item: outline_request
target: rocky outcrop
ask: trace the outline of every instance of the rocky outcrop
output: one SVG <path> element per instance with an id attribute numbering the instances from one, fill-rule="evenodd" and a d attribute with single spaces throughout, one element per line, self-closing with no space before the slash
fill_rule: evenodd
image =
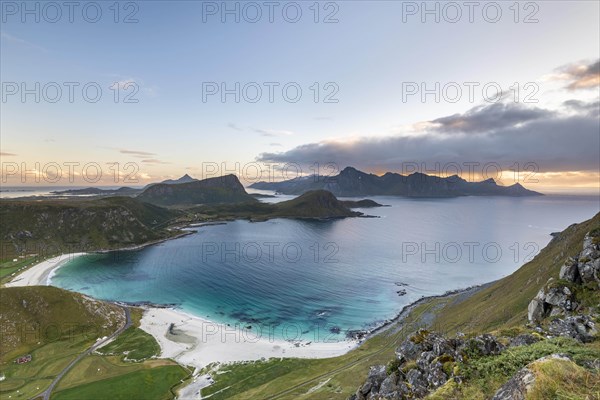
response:
<path id="1" fill-rule="evenodd" d="M 556 354 L 552 354 L 552 355 L 541 358 L 518 371 L 513 377 L 496 392 L 492 399 L 493 400 L 525 400 L 528 393 L 533 387 L 536 381 L 536 377 L 533 371 L 532 364 L 541 363 L 551 360 L 570 360 L 567 356 Z"/>
<path id="2" fill-rule="evenodd" d="M 402 342 L 396 350 L 396 358 L 386 367 L 382 365 L 372 367 L 366 381 L 349 399 L 353 400 L 422 398 L 443 385 L 450 379 L 461 380 L 456 367 L 456 362 L 463 361 L 466 356 L 486 356 L 499 354 L 505 347 L 494 336 L 487 334 L 468 339 L 460 335 L 454 338 L 447 338 L 437 333 L 424 330 L 420 330 L 409 339 Z"/>
<path id="3" fill-rule="evenodd" d="M 528 320 L 532 323 L 538 324 L 547 317 L 570 316 L 581 312 L 579 303 L 574 292 L 576 288 L 583 287 L 590 290 L 598 290 L 600 286 L 600 232 L 594 230 L 586 235 L 583 242 L 583 250 L 575 257 L 569 257 L 560 269 L 559 280 L 550 279 L 546 285 L 539 291 L 528 307 Z"/>

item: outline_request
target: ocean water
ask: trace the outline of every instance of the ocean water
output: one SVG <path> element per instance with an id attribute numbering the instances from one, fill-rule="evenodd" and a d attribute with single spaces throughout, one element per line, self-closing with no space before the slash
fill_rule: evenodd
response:
<path id="1" fill-rule="evenodd" d="M 359 210 L 380 218 L 354 218 L 330 221 L 311 221 L 278 219 L 256 223 L 241 221 L 196 228 L 194 234 L 138 250 L 89 255 L 74 260 L 59 269 L 51 280 L 53 285 L 83 293 L 99 299 L 167 304 L 175 304 L 186 312 L 218 322 L 248 326 L 282 339 L 319 340 L 344 340 L 352 331 L 370 329 L 393 317 L 406 305 L 420 298 L 495 280 L 510 274 L 538 253 L 551 239 L 550 233 L 562 230 L 572 223 L 584 221 L 600 211 L 600 198 L 592 196 L 545 196 L 524 198 L 484 197 L 466 197 L 450 199 L 410 199 L 394 197 L 372 197 L 376 201 L 391 207 Z"/>

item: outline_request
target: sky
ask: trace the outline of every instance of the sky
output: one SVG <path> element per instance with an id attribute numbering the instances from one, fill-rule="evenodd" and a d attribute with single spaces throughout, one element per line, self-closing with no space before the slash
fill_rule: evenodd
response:
<path id="1" fill-rule="evenodd" d="M 415 171 L 441 175 L 458 173 L 471 181 L 491 177 L 503 184 L 521 183 L 535 190 L 600 190 L 599 64 L 600 54 L 599 1 L 475 2 L 471 9 L 465 2 L 395 2 L 391 1 L 205 2 L 200 1 L 78 2 L 70 10 L 63 2 L 1 2 L 0 43 L 2 185 L 32 185 L 135 186 L 188 174 L 200 178 L 235 172 L 246 185 L 258 180 L 278 180 L 308 173 L 333 174 L 349 165 L 371 173 Z"/>

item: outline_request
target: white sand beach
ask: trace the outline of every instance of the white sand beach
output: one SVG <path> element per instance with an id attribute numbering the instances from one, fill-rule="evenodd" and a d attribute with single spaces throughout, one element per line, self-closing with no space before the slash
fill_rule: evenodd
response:
<path id="1" fill-rule="evenodd" d="M 47 286 L 56 269 L 57 269 L 65 263 L 88 253 L 72 253 L 70 254 L 63 254 L 46 260 L 29 268 L 18 275 L 8 283 L 5 284 L 6 287 L 36 286 L 37 285 Z"/>
<path id="2" fill-rule="evenodd" d="M 214 362 L 224 362 L 247 361 L 272 358 L 290 357 L 301 358 L 327 358 L 342 355 L 359 345 L 359 341 L 319 342 L 295 342 L 271 338 L 268 332 L 259 333 L 257 328 L 250 329 L 238 328 L 216 323 L 196 317 L 175 309 L 148 307 L 144 313 L 141 323 L 141 328 L 154 336 L 161 346 L 161 357 L 173 358 L 181 364 L 194 366 L 200 368 Z M 174 324 L 174 335 L 169 333 L 170 324 Z"/>

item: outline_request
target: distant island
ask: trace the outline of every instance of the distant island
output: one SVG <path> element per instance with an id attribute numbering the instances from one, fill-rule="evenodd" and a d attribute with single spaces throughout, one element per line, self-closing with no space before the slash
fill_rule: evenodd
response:
<path id="1" fill-rule="evenodd" d="M 444 178 L 420 173 L 405 175 L 389 172 L 381 176 L 366 173 L 351 167 L 347 167 L 337 175 L 330 177 L 314 175 L 278 182 L 257 182 L 248 187 L 261 190 L 269 190 L 288 195 L 297 195 L 312 190 L 322 189 L 332 192 L 335 196 L 346 197 L 387 195 L 413 197 L 447 197 L 470 196 L 538 196 L 543 194 L 525 188 L 518 183 L 508 186 L 500 186 L 492 178 L 479 182 L 469 182 L 456 175 Z"/>

